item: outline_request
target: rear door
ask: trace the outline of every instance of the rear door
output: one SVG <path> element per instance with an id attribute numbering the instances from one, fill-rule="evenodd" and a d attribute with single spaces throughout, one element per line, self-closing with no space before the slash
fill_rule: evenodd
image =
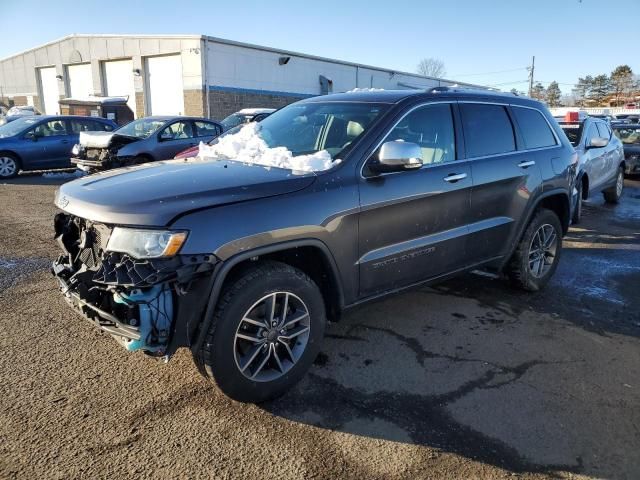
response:
<path id="1" fill-rule="evenodd" d="M 546 121 L 539 111 L 515 106 L 513 115 L 508 105 L 502 104 L 461 102 L 459 106 L 463 128 L 467 158 L 471 160 L 471 167 L 473 175 L 473 187 L 471 193 L 471 216 L 468 249 L 470 264 L 478 264 L 504 255 L 508 253 L 519 222 L 524 216 L 528 202 L 543 187 L 539 164 L 548 154 L 546 148 L 556 145 L 556 140 Z M 523 130 L 543 128 L 539 134 L 542 138 L 538 140 L 532 135 L 530 149 L 525 145 L 516 125 L 516 114 Z"/>
<path id="2" fill-rule="evenodd" d="M 203 142 L 207 143 L 222 133 L 222 128 L 216 124 L 212 122 L 200 121 L 194 121 L 193 124 L 195 128 L 194 134 L 195 134 L 195 143 Z"/>
<path id="3" fill-rule="evenodd" d="M 455 130 L 455 104 L 445 102 L 423 105 L 412 109 L 392 128 L 383 141 L 401 140 L 416 143 L 422 148 L 424 166 L 416 170 L 368 175 L 366 165 L 360 183 L 359 252 L 360 296 L 368 296 L 405 286 L 459 269 L 464 266 L 467 228 L 470 212 L 470 190 L 472 183 L 469 163 L 458 159 Z M 380 146 L 369 160 L 374 162 Z"/>
<path id="4" fill-rule="evenodd" d="M 195 138 L 194 127 L 191 120 L 180 120 L 172 123 L 162 129 L 157 136 L 158 142 L 153 153 L 154 158 L 159 160 L 172 159 L 178 153 L 186 149 L 198 144 L 198 140 Z"/>

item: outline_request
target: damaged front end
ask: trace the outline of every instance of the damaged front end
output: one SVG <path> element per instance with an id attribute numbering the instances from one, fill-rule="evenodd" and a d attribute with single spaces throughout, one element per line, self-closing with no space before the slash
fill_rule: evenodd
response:
<path id="1" fill-rule="evenodd" d="M 65 253 L 53 263 L 52 271 L 58 280 L 63 296 L 72 307 L 102 330 L 110 334 L 129 351 L 141 350 L 149 355 L 161 357 L 173 354 L 178 347 L 190 345 L 190 340 L 197 328 L 205 306 L 217 260 L 213 255 L 176 255 L 166 258 L 137 259 L 126 253 L 107 251 L 107 245 L 115 228 L 60 212 L 55 218 L 55 238 Z"/>
<path id="2" fill-rule="evenodd" d="M 104 132 L 81 132 L 78 144 L 73 147 L 72 154 L 71 163 L 75 165 L 82 170 L 91 173 L 129 165 L 132 158 L 118 156 L 119 150 L 124 146 L 139 140 L 138 138 Z"/>

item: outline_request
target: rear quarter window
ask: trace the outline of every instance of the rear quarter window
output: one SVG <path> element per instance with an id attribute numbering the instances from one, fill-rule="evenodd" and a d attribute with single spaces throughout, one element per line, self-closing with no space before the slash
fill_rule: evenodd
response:
<path id="1" fill-rule="evenodd" d="M 547 147 L 556 145 L 556 139 L 548 123 L 544 118 L 542 113 L 534 109 L 513 106 L 512 111 L 524 140 L 525 148 L 530 149 Z"/>
<path id="2" fill-rule="evenodd" d="M 475 157 L 491 155 L 515 151 L 515 140 L 513 127 L 505 107 L 500 105 L 482 104 L 460 104 L 466 149 L 468 157 Z"/>

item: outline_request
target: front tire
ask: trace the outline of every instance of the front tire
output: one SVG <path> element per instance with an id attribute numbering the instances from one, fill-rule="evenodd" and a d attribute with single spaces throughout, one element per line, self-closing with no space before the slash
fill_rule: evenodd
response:
<path id="1" fill-rule="evenodd" d="M 283 394 L 303 377 L 319 352 L 324 335 L 326 320 L 324 303 L 319 288 L 304 272 L 279 262 L 267 262 L 253 267 L 234 280 L 222 293 L 209 331 L 202 348 L 194 358 L 201 372 L 210 379 L 228 396 L 238 401 L 257 403 L 278 397 Z"/>
<path id="2" fill-rule="evenodd" d="M 612 204 L 617 204 L 622 196 L 623 191 L 624 187 L 624 170 L 622 166 L 620 166 L 617 175 L 616 179 L 616 183 L 611 189 L 603 191 L 603 195 L 606 202 Z"/>
<path id="3" fill-rule="evenodd" d="M 540 209 L 534 216 L 525 231 L 513 255 L 507 268 L 507 273 L 513 284 L 524 290 L 534 292 L 544 288 L 557 268 L 562 248 L 562 228 L 559 218 L 553 211 L 546 209 Z"/>
<path id="4" fill-rule="evenodd" d="M 0 178 L 7 179 L 15 177 L 18 173 L 20 169 L 20 165 L 18 160 L 15 156 L 8 153 L 0 153 Z"/>

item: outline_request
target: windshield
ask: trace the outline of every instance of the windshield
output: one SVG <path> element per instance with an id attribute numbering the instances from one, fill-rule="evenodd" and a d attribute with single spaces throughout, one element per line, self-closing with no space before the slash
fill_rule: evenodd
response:
<path id="1" fill-rule="evenodd" d="M 621 141 L 624 145 L 636 145 L 640 146 L 640 126 L 634 127 L 629 126 L 624 128 L 615 128 L 614 133 Z"/>
<path id="2" fill-rule="evenodd" d="M 122 127 L 114 131 L 115 134 L 137 138 L 141 139 L 145 139 L 149 137 L 167 122 L 162 120 L 144 118 L 133 121 Z"/>
<path id="3" fill-rule="evenodd" d="M 220 122 L 224 130 L 229 130 L 241 124 L 249 122 L 252 116 L 235 113 L 224 119 Z"/>
<path id="4" fill-rule="evenodd" d="M 575 147 L 579 144 L 581 136 L 583 124 L 560 124 L 571 144 Z"/>
<path id="5" fill-rule="evenodd" d="M 325 170 L 340 162 L 344 155 L 367 130 L 374 121 L 389 107 L 385 104 L 334 102 L 311 102 L 293 104 L 274 113 L 259 123 L 254 122 L 234 128 L 215 139 L 210 145 L 201 145 L 199 155 L 203 157 L 236 160 L 244 162 L 303 171 L 314 171 Z"/>
<path id="6" fill-rule="evenodd" d="M 12 137 L 19 134 L 24 130 L 40 121 L 38 118 L 32 117 L 28 117 L 24 118 L 20 118 L 13 121 L 4 125 L 0 126 L 0 138 Z"/>

